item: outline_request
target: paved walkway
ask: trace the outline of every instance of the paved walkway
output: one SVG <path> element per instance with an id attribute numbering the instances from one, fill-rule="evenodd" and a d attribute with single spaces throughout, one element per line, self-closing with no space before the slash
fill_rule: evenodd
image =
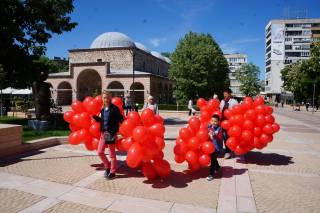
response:
<path id="1" fill-rule="evenodd" d="M 179 165 L 174 162 L 173 149 L 178 130 L 186 124 L 188 117 L 183 114 L 175 115 L 171 113 L 163 114 L 166 119 L 166 137 L 165 157 L 170 161 L 173 171 L 171 177 L 165 180 L 147 181 L 139 172 L 129 169 L 123 161 L 126 157 L 118 152 L 119 166 L 119 177 L 109 182 L 103 178 L 100 162 L 95 153 L 84 150 L 82 146 L 61 145 L 31 153 L 0 160 L 0 212 L 320 212 L 320 167 L 320 143 L 319 138 L 320 134 L 318 120 L 313 116 L 296 114 L 288 109 L 275 109 L 276 117 L 281 126 L 281 131 L 275 136 L 274 140 L 266 149 L 250 152 L 244 157 L 239 157 L 228 160 L 218 159 L 224 168 L 221 176 L 210 182 L 206 181 L 207 169 L 202 169 L 195 173 L 187 172 L 185 164 Z"/>

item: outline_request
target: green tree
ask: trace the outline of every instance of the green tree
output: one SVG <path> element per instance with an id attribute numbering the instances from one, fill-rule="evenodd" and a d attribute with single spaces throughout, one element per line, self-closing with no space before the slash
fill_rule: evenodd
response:
<path id="1" fill-rule="evenodd" d="M 314 44 L 310 51 L 310 59 L 302 61 L 297 62 L 293 64 L 288 65 L 281 70 L 281 75 L 283 82 L 283 87 L 287 90 L 293 92 L 296 100 L 301 101 L 306 100 L 311 100 L 313 95 L 314 87 L 315 85 L 315 95 L 316 103 L 319 99 L 320 91 L 320 42 Z"/>
<path id="2" fill-rule="evenodd" d="M 162 55 L 170 59 L 172 55 L 172 53 L 168 52 L 161 52 L 161 56 Z"/>
<path id="3" fill-rule="evenodd" d="M 39 58 L 46 50 L 45 45 L 54 33 L 59 34 L 73 29 L 77 24 L 71 21 L 69 14 L 73 11 L 73 0 L 0 0 L 0 29 L 0 62 L 3 66 L 4 73 L 7 83 L 3 87 L 11 86 L 16 87 L 23 87 L 30 86 L 38 74 L 40 67 L 35 67 L 40 65 Z M 41 65 L 41 69 L 51 69 L 46 65 Z"/>
<path id="4" fill-rule="evenodd" d="M 221 95 L 225 86 L 229 86 L 229 79 L 228 75 L 229 69 L 228 64 L 218 44 L 214 40 L 212 36 L 208 34 L 189 32 L 179 42 L 171 57 L 172 62 L 169 69 L 170 78 L 176 82 L 175 90 L 174 92 L 179 103 L 185 103 L 190 98 L 200 97 L 207 98 L 211 97 L 215 93 Z"/>
<path id="5" fill-rule="evenodd" d="M 260 72 L 259 67 L 251 63 L 243 65 L 238 69 L 236 71 L 236 78 L 240 83 L 240 91 L 246 96 L 254 96 L 258 94 L 261 90 L 261 88 L 259 80 L 259 74 Z"/>

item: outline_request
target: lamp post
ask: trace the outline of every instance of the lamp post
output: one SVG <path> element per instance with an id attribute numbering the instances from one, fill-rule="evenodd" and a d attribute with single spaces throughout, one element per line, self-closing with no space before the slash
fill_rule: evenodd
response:
<path id="1" fill-rule="evenodd" d="M 312 103 L 313 101 L 312 106 L 313 104 L 312 114 L 314 114 L 314 106 L 315 92 L 315 81 L 313 84 L 313 99 Z"/>

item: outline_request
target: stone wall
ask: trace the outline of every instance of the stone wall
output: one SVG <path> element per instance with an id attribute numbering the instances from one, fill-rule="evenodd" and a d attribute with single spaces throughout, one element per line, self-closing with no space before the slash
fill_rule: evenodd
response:
<path id="1" fill-rule="evenodd" d="M 85 49 L 80 51 L 76 51 L 70 50 L 69 53 L 69 63 L 81 63 L 96 62 L 101 59 L 102 62 L 110 62 L 111 70 L 132 70 L 133 64 L 133 58 L 132 54 L 129 49 L 110 49 L 106 50 L 102 49 L 101 50 L 97 49 L 89 49 Z"/>

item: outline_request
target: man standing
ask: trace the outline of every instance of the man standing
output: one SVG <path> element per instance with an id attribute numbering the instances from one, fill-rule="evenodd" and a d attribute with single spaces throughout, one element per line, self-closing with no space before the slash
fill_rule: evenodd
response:
<path id="1" fill-rule="evenodd" d="M 188 102 L 189 116 L 191 116 L 192 115 L 193 103 L 192 99 L 191 98 Z"/>
<path id="2" fill-rule="evenodd" d="M 222 121 L 225 120 L 224 113 L 224 112 L 226 109 L 230 109 L 234 106 L 238 104 L 237 100 L 233 98 L 232 97 L 232 91 L 230 88 L 226 88 L 223 93 L 224 97 L 220 104 L 220 110 L 222 113 Z M 227 131 L 224 130 L 224 135 L 225 153 L 224 158 L 227 159 L 231 158 L 231 150 L 226 146 L 226 142 L 228 138 Z"/>

